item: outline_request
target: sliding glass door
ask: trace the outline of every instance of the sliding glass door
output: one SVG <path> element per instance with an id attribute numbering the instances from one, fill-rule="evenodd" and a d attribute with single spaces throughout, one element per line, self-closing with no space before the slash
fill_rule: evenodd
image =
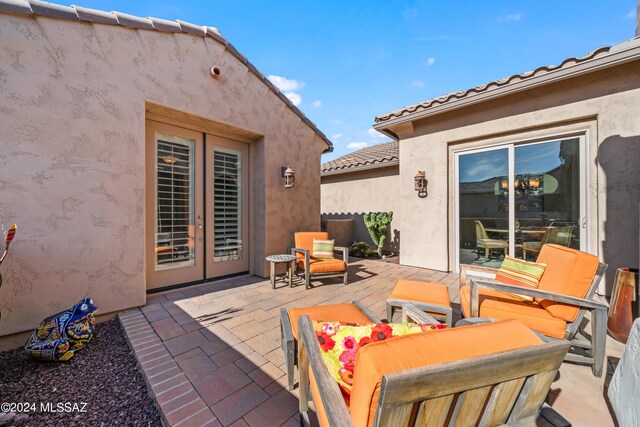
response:
<path id="1" fill-rule="evenodd" d="M 476 264 L 494 267 L 499 266 L 506 255 L 535 261 L 543 244 L 552 243 L 580 249 L 585 247 L 584 225 L 585 212 L 584 181 L 584 136 L 532 143 L 507 144 L 494 148 L 460 152 L 455 154 L 456 176 L 456 234 L 458 238 L 457 264 Z"/>

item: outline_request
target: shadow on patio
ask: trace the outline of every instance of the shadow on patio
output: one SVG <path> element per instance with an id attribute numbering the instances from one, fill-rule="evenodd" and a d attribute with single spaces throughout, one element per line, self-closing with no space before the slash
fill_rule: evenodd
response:
<path id="1" fill-rule="evenodd" d="M 299 425 L 297 388 L 290 392 L 286 390 L 285 362 L 280 340 L 279 309 L 349 302 L 357 299 L 381 318 L 385 318 L 385 301 L 397 279 L 406 279 L 448 284 L 455 315 L 459 313 L 457 289 L 458 275 L 369 260 L 359 260 L 350 266 L 349 286 L 342 286 L 340 279 L 330 279 L 307 291 L 300 280 L 292 289 L 280 282 L 274 291 L 267 280 L 252 276 L 244 276 L 149 296 L 143 308 L 122 314 L 121 319 L 142 368 L 168 425 L 209 425 L 266 426 Z M 605 379 L 593 377 L 589 367 L 564 363 L 547 399 L 560 413 L 576 425 L 613 425 L 603 394 Z"/>

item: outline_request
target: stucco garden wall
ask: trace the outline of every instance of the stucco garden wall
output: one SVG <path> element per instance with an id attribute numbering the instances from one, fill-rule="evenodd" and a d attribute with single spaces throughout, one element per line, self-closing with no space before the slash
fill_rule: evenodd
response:
<path id="1" fill-rule="evenodd" d="M 266 276 L 265 255 L 285 251 L 292 243 L 292 230 L 320 228 L 319 164 L 321 152 L 328 146 L 250 70 L 213 38 L 52 19 L 47 17 L 0 14 L 0 223 L 19 223 L 18 235 L 2 268 L 4 282 L 0 290 L 0 336 L 33 328 L 40 319 L 72 305 L 84 296 L 93 297 L 102 314 L 145 303 L 144 250 L 144 180 L 145 102 L 153 103 L 262 135 L 251 145 L 251 273 Z M 290 165 L 296 172 L 296 188 L 284 189 L 279 172 L 282 165 Z M 223 75 L 215 81 L 208 72 L 212 65 L 219 65 Z"/>
<path id="2" fill-rule="evenodd" d="M 353 239 L 357 241 L 364 241 L 373 246 L 373 243 L 363 221 L 363 215 L 370 212 L 394 212 L 394 219 L 389 227 L 388 234 L 384 249 L 393 252 L 398 253 L 400 245 L 400 235 L 397 225 L 396 217 L 399 199 L 398 194 L 400 183 L 399 167 L 397 165 L 388 167 L 341 174 L 328 175 L 321 178 L 321 210 L 323 219 L 354 219 Z"/>
<path id="3" fill-rule="evenodd" d="M 413 124 L 413 129 L 395 129 L 402 134 L 400 145 L 400 210 L 397 219 L 402 239 L 401 264 L 444 270 L 453 270 L 455 245 L 453 235 L 453 149 L 478 147 L 501 143 L 543 138 L 552 138 L 575 132 L 587 134 L 587 203 L 588 251 L 597 255 L 609 265 L 606 292 L 609 292 L 615 269 L 621 266 L 637 266 L 639 256 L 638 219 L 640 180 L 640 66 L 635 62 L 569 80 L 424 119 Z M 418 170 L 426 170 L 429 183 L 429 196 L 425 199 L 416 198 L 412 188 L 413 177 Z"/>

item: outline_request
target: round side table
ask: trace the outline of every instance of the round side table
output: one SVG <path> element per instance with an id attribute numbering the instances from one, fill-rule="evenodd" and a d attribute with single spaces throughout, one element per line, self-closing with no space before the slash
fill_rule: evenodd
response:
<path id="1" fill-rule="evenodd" d="M 285 279 L 288 277 L 289 287 L 292 287 L 293 279 L 294 262 L 296 261 L 296 255 L 281 254 L 279 255 L 272 255 L 266 257 L 266 261 L 270 262 L 270 282 L 272 286 L 272 289 L 275 289 L 276 280 Z M 277 277 L 275 272 L 276 270 L 276 265 L 279 263 L 287 263 L 287 274 L 281 277 Z"/>

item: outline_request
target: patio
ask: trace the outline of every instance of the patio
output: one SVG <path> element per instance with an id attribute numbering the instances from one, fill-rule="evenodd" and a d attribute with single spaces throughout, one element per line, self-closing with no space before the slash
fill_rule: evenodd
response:
<path id="1" fill-rule="evenodd" d="M 307 291 L 301 285 L 290 288 L 279 282 L 277 290 L 272 290 L 268 281 L 254 276 L 245 276 L 148 296 L 146 306 L 121 313 L 120 318 L 150 387 L 167 424 L 185 426 L 274 426 L 299 425 L 297 391 L 287 392 L 283 353 L 280 344 L 279 311 L 280 307 L 294 307 L 360 301 L 381 318 L 385 318 L 385 300 L 396 280 L 403 278 L 447 284 L 454 307 L 454 322 L 459 315 L 457 289 L 458 275 L 368 260 L 355 260 L 349 267 L 349 285 L 344 287 L 339 279 L 330 279 Z M 604 397 L 604 384 L 613 371 L 610 362 L 602 379 L 593 377 L 590 367 L 564 363 L 547 399 L 553 407 L 576 426 L 614 426 Z M 607 349 L 608 360 L 616 361 L 624 346 L 609 339 Z"/>

